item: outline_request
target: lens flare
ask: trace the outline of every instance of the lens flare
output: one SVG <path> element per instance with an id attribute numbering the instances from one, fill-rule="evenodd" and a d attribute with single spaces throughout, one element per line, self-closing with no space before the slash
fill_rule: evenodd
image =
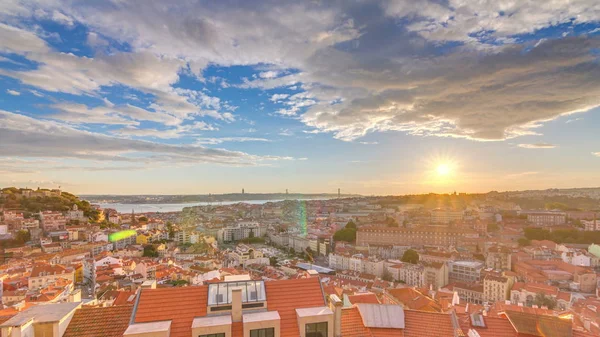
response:
<path id="1" fill-rule="evenodd" d="M 123 230 L 125 231 L 121 231 L 109 234 L 109 242 L 115 242 L 132 236 L 137 234 L 138 233 L 134 230 Z"/>

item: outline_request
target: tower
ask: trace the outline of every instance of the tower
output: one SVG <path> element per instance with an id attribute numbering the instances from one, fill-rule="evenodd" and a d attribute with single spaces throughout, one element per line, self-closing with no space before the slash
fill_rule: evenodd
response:
<path id="1" fill-rule="evenodd" d="M 286 189 L 286 195 L 290 194 L 288 193 L 288 189 Z"/>
<path id="2" fill-rule="evenodd" d="M 243 187 L 242 190 L 242 194 L 245 194 L 245 191 Z"/>
<path id="3" fill-rule="evenodd" d="M 341 190 L 342 189 L 338 188 L 338 198 L 341 198 Z"/>

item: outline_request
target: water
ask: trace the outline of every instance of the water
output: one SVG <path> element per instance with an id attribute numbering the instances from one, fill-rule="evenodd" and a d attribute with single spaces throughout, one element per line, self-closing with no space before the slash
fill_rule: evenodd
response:
<path id="1" fill-rule="evenodd" d="M 136 213 L 176 212 L 181 211 L 185 207 L 212 205 L 214 206 L 235 204 L 242 202 L 249 204 L 263 204 L 269 202 L 279 202 L 284 200 L 251 200 L 247 201 L 233 201 L 213 202 L 211 203 L 207 202 L 187 203 L 165 204 L 134 204 L 112 203 L 100 203 L 99 205 L 103 208 L 109 208 L 114 209 L 121 213 L 129 213 L 133 210 Z"/>

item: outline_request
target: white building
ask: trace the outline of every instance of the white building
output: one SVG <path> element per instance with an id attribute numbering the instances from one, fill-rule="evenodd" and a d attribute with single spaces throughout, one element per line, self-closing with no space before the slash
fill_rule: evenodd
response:
<path id="1" fill-rule="evenodd" d="M 257 237 L 261 237 L 265 235 L 266 231 L 266 227 L 261 225 L 257 222 L 240 222 L 233 226 L 226 227 L 219 230 L 218 235 L 219 241 L 228 242 L 235 241 L 247 238 L 251 236 Z"/>

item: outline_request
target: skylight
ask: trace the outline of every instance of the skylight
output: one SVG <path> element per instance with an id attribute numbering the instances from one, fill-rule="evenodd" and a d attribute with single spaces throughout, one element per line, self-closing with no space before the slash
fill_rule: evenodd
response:
<path id="1" fill-rule="evenodd" d="M 208 301 L 208 305 L 217 305 L 230 304 L 232 300 L 231 294 L 233 289 L 238 288 L 242 289 L 242 303 L 251 302 L 259 302 L 267 300 L 263 281 L 244 281 L 242 282 L 228 282 L 212 284 L 209 285 Z"/>

